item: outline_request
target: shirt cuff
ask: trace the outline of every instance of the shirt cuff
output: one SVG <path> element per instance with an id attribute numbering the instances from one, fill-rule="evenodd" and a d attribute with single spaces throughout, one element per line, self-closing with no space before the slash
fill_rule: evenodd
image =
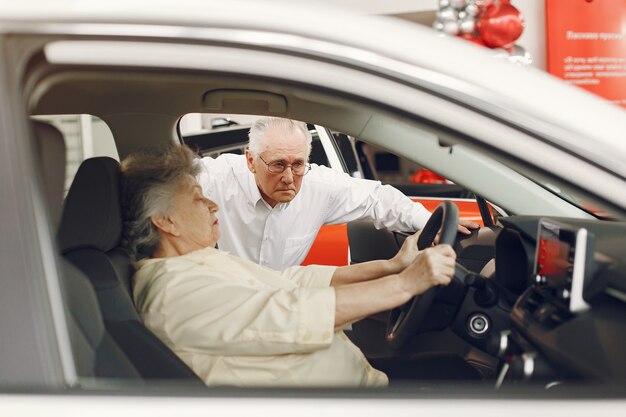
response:
<path id="1" fill-rule="evenodd" d="M 336 306 L 335 293 L 333 286 L 326 288 L 303 288 L 297 289 L 301 313 L 299 325 L 299 329 L 297 333 L 297 344 L 305 351 L 309 351 L 313 348 L 321 348 L 330 346 L 333 340 L 335 323 L 335 310 Z"/>

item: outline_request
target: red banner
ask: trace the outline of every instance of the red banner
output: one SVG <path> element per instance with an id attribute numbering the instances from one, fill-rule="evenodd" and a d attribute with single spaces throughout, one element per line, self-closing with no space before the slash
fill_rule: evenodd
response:
<path id="1" fill-rule="evenodd" d="M 545 0 L 546 9 L 547 61 L 548 71 L 570 83 L 576 85 L 601 96 L 614 103 L 626 108 L 626 0 Z"/>

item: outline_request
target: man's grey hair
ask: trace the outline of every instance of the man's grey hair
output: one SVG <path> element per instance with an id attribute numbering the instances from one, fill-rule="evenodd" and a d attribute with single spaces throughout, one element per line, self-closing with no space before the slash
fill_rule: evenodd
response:
<path id="1" fill-rule="evenodd" d="M 201 169 L 195 153 L 185 145 L 172 145 L 165 147 L 141 150 L 130 155 L 122 161 L 121 166 L 122 175 L 121 184 L 121 199 L 123 219 L 123 244 L 134 259 L 139 259 L 152 256 L 160 243 L 159 235 L 156 228 L 152 222 L 151 217 L 155 215 L 167 214 L 171 208 L 173 198 L 179 188 L 188 175 L 197 176 Z"/>
<path id="2" fill-rule="evenodd" d="M 266 135 L 269 130 L 276 128 L 288 132 L 299 133 L 304 136 L 307 149 L 307 155 L 306 159 L 308 160 L 311 152 L 311 146 L 312 138 L 306 123 L 289 119 L 274 117 L 263 117 L 258 119 L 249 131 L 249 141 L 248 148 L 255 158 L 257 157 L 268 148 L 269 143 L 266 143 Z"/>

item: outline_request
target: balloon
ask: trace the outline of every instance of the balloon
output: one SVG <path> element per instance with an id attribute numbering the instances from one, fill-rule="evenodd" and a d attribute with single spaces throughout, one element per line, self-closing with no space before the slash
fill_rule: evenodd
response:
<path id="1" fill-rule="evenodd" d="M 532 56 L 522 47 L 518 45 L 514 45 L 513 47 L 506 49 L 502 48 L 498 48 L 492 49 L 494 58 L 505 60 L 524 67 L 531 65 L 533 61 Z"/>
<path id="2" fill-rule="evenodd" d="M 458 17 L 457 12 L 454 8 L 450 7 L 439 9 L 436 14 L 437 20 L 438 20 L 444 23 L 448 21 L 456 21 Z"/>
<path id="3" fill-rule="evenodd" d="M 477 30 L 487 46 L 494 48 L 500 48 L 498 47 L 508 48 L 514 45 L 515 41 L 521 36 L 524 28 L 524 19 L 518 9 L 506 2 L 499 2 L 501 3 L 489 5 L 479 17 L 477 23 Z"/>
<path id="4" fill-rule="evenodd" d="M 451 35 L 456 35 L 458 34 L 460 29 L 459 27 L 459 23 L 455 20 L 454 21 L 450 20 L 450 21 L 443 22 L 443 27 L 442 31 L 446 34 Z"/>
<path id="5" fill-rule="evenodd" d="M 467 4 L 466 0 L 450 0 L 450 5 L 454 8 L 458 10 L 461 10 L 465 8 Z"/>
<path id="6" fill-rule="evenodd" d="M 433 28 L 439 32 L 441 36 L 454 35 L 480 46 L 491 48 L 494 57 L 506 60 L 522 66 L 531 65 L 533 61 L 532 56 L 521 46 L 515 45 L 515 41 L 520 37 L 524 27 L 524 20 L 518 9 L 510 5 L 510 0 L 438 0 L 439 8 L 436 14 L 436 19 L 433 23 Z"/>
<path id="7" fill-rule="evenodd" d="M 493 0 L 475 0 L 474 3 L 479 9 L 483 10 L 493 4 Z M 506 3 L 509 3 L 509 1 L 506 1 Z"/>
<path id="8" fill-rule="evenodd" d="M 522 47 L 518 45 L 514 45 L 511 49 L 509 59 L 510 61 L 522 66 L 528 66 L 533 63 L 533 59 L 530 53 L 528 52 Z"/>
<path id="9" fill-rule="evenodd" d="M 464 9 L 467 15 L 470 16 L 474 17 L 478 15 L 479 11 L 479 7 L 474 3 L 471 3 L 467 5 L 465 9 Z"/>
<path id="10" fill-rule="evenodd" d="M 474 32 L 475 28 L 475 19 L 471 17 L 467 17 L 465 18 L 460 20 L 459 23 L 459 31 L 464 34 L 470 34 Z"/>

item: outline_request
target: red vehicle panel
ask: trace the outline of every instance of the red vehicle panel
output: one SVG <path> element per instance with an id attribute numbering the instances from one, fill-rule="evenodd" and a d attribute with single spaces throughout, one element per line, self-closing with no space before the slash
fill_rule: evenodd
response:
<path id="1" fill-rule="evenodd" d="M 313 264 L 343 266 L 348 264 L 348 250 L 349 246 L 348 242 L 347 227 L 345 223 L 340 225 L 333 225 L 323 226 L 320 230 L 310 251 L 301 265 L 308 265 Z M 456 200 L 454 204 L 458 205 L 460 218 L 476 222 L 483 226 L 483 223 L 478 206 L 475 200 Z M 444 200 L 440 199 L 423 199 L 413 198 L 413 201 L 420 202 L 431 212 Z"/>

